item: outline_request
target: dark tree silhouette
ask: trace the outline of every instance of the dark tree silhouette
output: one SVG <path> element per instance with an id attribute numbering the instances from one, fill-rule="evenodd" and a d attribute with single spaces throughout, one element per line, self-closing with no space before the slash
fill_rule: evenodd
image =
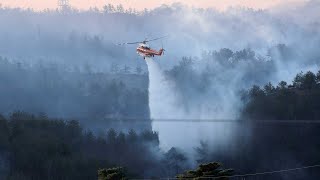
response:
<path id="1" fill-rule="evenodd" d="M 52 119 L 43 114 L 37 116 L 20 111 L 11 114 L 9 119 L 0 115 L 0 177 L 13 180 L 20 179 L 75 179 L 79 180 L 84 179 L 96 179 L 96 172 L 98 168 L 103 167 L 108 168 L 125 165 L 131 173 L 132 177 L 140 178 L 145 176 L 145 171 L 157 173 L 157 170 L 163 165 L 155 158 L 162 155 L 158 150 L 159 141 L 157 133 L 145 131 L 142 133 L 137 133 L 132 130 L 128 133 L 120 132 L 111 129 L 105 134 L 97 134 L 82 128 L 78 121 L 72 120 L 68 121 Z M 117 179 L 122 176 L 110 175 L 113 179 Z M 2 163 L 5 163 L 5 168 L 2 167 Z M 109 175 L 113 170 L 108 170 Z M 6 172 L 3 176 L 2 172 Z"/>
<path id="2" fill-rule="evenodd" d="M 233 170 L 231 169 L 221 169 L 222 165 L 221 163 L 213 162 L 214 163 L 203 164 L 199 165 L 199 166 L 196 170 L 192 170 L 188 171 L 181 175 L 178 175 L 177 178 L 180 179 L 201 179 L 206 178 L 210 179 L 211 178 L 218 179 L 222 180 L 229 179 L 228 176 L 231 176 L 233 172 Z"/>
<path id="3" fill-rule="evenodd" d="M 119 168 L 102 169 L 98 170 L 98 180 L 126 180 L 128 179 L 125 171 L 124 168 L 118 167 Z"/>
<path id="4" fill-rule="evenodd" d="M 171 174 L 177 174 L 182 171 L 186 168 L 185 165 L 186 165 L 187 157 L 176 148 L 172 147 L 167 153 L 165 153 L 163 161 L 164 164 L 166 169 L 167 169 L 167 172 L 169 172 L 169 176 Z"/>

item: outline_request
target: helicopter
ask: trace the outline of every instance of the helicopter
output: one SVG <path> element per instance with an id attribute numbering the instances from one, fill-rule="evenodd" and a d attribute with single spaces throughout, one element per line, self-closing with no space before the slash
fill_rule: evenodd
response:
<path id="1" fill-rule="evenodd" d="M 132 42 L 119 44 L 117 45 L 122 45 L 139 44 L 136 50 L 138 54 L 144 58 L 145 60 L 148 57 L 161 56 L 163 55 L 165 50 L 164 51 L 163 47 L 158 51 L 150 48 L 150 46 L 146 43 L 148 42 L 155 41 L 164 38 L 168 37 L 169 36 L 165 36 L 161 37 L 149 40 L 146 38 L 145 40 L 137 42 Z"/>

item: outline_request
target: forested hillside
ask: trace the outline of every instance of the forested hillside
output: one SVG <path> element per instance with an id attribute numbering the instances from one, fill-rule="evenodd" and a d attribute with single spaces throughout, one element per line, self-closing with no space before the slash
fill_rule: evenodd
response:
<path id="1" fill-rule="evenodd" d="M 255 85 L 251 88 L 242 92 L 242 100 L 243 104 L 238 126 L 241 131 L 237 132 L 235 139 L 232 144 L 226 146 L 234 151 L 231 155 L 225 153 L 224 149 L 220 149 L 213 146 L 209 142 L 203 141 L 196 150 L 197 154 L 197 162 L 201 163 L 213 161 L 220 161 L 240 172 L 249 173 L 253 169 L 257 169 L 261 171 L 272 171 L 275 169 L 286 169 L 286 167 L 294 167 L 317 164 L 320 159 L 319 153 L 320 147 L 319 139 L 320 135 L 319 115 L 320 111 L 320 71 L 316 73 L 310 72 L 302 72 L 296 75 L 292 82 L 281 81 L 278 85 L 274 86 L 270 82 L 263 86 L 259 86 Z M 308 169 L 286 173 L 276 173 L 268 175 L 264 175 L 261 179 L 317 179 L 320 175 L 318 169 Z"/>
<path id="2" fill-rule="evenodd" d="M 223 174 L 220 164 L 211 162 L 220 162 L 226 167 L 234 169 L 234 174 L 252 174 L 314 165 L 320 163 L 320 73 L 319 69 L 320 51 L 320 2 L 314 0 L 285 4 L 267 9 L 254 9 L 238 6 L 222 10 L 185 5 L 181 2 L 143 10 L 125 9 L 120 3 L 78 10 L 68 4 L 58 9 L 49 8 L 39 11 L 22 7 L 14 8 L 0 5 L 0 179 L 17 180 L 63 180 L 96 179 L 98 170 L 102 174 L 108 171 L 125 170 L 129 178 L 163 178 L 174 177 L 179 174 L 183 177 L 200 177 L 206 173 Z M 278 179 L 283 180 L 320 179 L 319 169 L 301 169 L 290 172 L 259 175 L 252 179 Z M 126 42 L 137 42 L 151 40 L 147 44 L 153 49 L 165 48 L 165 54 L 160 57 L 144 58 L 137 55 L 136 46 Z M 210 166 L 215 172 L 209 172 Z"/>
<path id="3" fill-rule="evenodd" d="M 33 64 L 24 64 L 18 61 L 10 61 L 10 59 L 0 57 L 0 79 L 1 83 L 0 92 L 0 111 L 3 115 L 7 115 L 11 112 L 17 110 L 37 114 L 44 113 L 51 117 L 60 118 L 74 118 L 93 125 L 95 121 L 100 122 L 104 122 L 111 118 L 136 118 L 145 119 L 149 118 L 148 95 L 147 89 L 148 85 L 148 77 L 140 71 L 138 72 L 126 72 L 118 71 L 107 73 L 92 72 L 88 65 L 85 70 L 81 70 L 68 69 L 68 66 L 56 64 L 43 64 L 40 62 Z M 139 127 L 141 130 L 150 128 L 150 124 L 142 124 L 143 126 Z"/>
<path id="4" fill-rule="evenodd" d="M 169 176 L 173 176 L 177 173 L 183 171 L 188 163 L 186 158 L 176 167 L 176 161 L 171 159 L 181 154 L 178 150 L 174 149 L 166 153 L 161 151 L 158 146 L 159 144 L 158 133 L 146 130 L 138 133 L 133 130 L 125 133 L 106 128 L 104 132 L 97 135 L 91 131 L 84 129 L 76 120 L 68 121 L 48 118 L 46 115 L 37 116 L 22 112 L 12 112 L 9 118 L 0 117 L 0 178 L 12 180 L 26 180 L 43 179 L 60 180 L 75 179 L 80 180 L 97 179 L 97 170 L 102 167 L 109 168 L 116 166 L 126 166 L 131 176 L 136 178 L 161 176 L 161 174 L 165 174 Z M 170 169 L 175 166 L 175 170 Z"/>
<path id="5" fill-rule="evenodd" d="M 243 100 L 245 101 L 245 105 L 242 111 L 243 118 L 258 120 L 267 120 L 265 119 L 274 120 L 320 120 L 320 71 L 316 74 L 310 71 L 305 73 L 301 72 L 302 73 L 297 74 L 292 83 L 283 81 L 280 82 L 276 87 L 270 83 L 269 83 L 262 87 L 258 86 L 254 86 L 243 95 Z"/>

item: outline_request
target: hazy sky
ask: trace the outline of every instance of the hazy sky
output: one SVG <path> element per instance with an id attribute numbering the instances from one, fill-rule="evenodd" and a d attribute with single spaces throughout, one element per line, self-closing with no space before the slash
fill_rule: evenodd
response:
<path id="1" fill-rule="evenodd" d="M 270 8 L 274 6 L 293 3 L 307 1 L 305 0 L 69 0 L 70 4 L 74 7 L 81 9 L 87 9 L 90 7 L 96 7 L 100 8 L 107 3 L 111 3 L 116 5 L 121 3 L 127 8 L 132 7 L 130 8 L 135 8 L 140 10 L 146 8 L 153 8 L 161 5 L 162 4 L 171 4 L 175 2 L 182 2 L 191 6 L 200 7 L 213 7 L 222 10 L 230 6 L 242 6 L 254 8 L 260 8 L 264 9 L 266 8 Z M 58 0 L 0 0 L 0 4 L 3 6 L 13 7 L 28 8 L 32 8 L 36 10 L 40 10 L 48 8 L 52 9 L 53 8 L 57 8 L 57 4 Z"/>

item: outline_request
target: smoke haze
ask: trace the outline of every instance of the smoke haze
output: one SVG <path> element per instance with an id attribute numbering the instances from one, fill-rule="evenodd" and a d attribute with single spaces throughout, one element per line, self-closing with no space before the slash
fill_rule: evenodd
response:
<path id="1" fill-rule="evenodd" d="M 291 128 L 271 126 L 252 127 L 235 123 L 241 116 L 244 105 L 243 92 L 254 85 L 264 85 L 269 82 L 277 84 L 282 80 L 291 82 L 299 71 L 318 71 L 320 63 L 320 13 L 320 2 L 311 0 L 299 4 L 280 6 L 265 10 L 257 10 L 240 7 L 230 7 L 223 11 L 190 7 L 177 3 L 139 12 L 132 9 L 125 9 L 108 5 L 103 9 L 92 9 L 84 11 L 69 9 L 65 11 L 47 10 L 40 12 L 0 7 L 0 92 L 0 113 L 7 115 L 16 110 L 34 113 L 45 112 L 51 117 L 80 119 L 87 128 L 104 130 L 112 124 L 108 120 L 115 120 L 116 129 L 127 131 L 132 128 L 139 130 L 150 129 L 159 132 L 160 146 L 164 151 L 177 147 L 183 149 L 195 163 L 194 147 L 199 146 L 200 140 L 207 142 L 213 152 L 211 158 L 220 158 L 227 161 L 236 156 L 241 158 L 242 150 L 247 153 L 248 163 L 254 162 L 251 167 L 261 163 L 263 168 L 270 168 L 268 149 L 263 149 L 271 144 L 280 148 L 282 154 L 290 160 L 278 166 L 285 167 L 292 162 L 297 165 L 304 160 L 294 158 L 295 154 L 286 155 L 286 137 L 295 142 L 288 134 L 302 135 L 308 131 L 300 126 Z M 117 43 L 134 42 L 159 37 L 169 34 L 169 38 L 149 43 L 153 49 L 158 49 L 163 45 L 167 51 L 165 56 L 144 60 L 135 53 L 135 46 L 118 46 Z M 147 120 L 146 122 L 134 124 L 130 119 Z M 296 146 L 303 147 L 304 143 L 302 138 Z M 222 122 L 208 122 L 208 120 L 218 120 Z M 265 146 L 259 150 L 262 141 Z M 268 140 L 269 136 L 274 135 L 272 140 Z M 250 148 L 258 150 L 252 153 Z M 243 161 L 237 161 L 240 167 Z M 278 130 L 273 135 L 273 129 Z"/>

